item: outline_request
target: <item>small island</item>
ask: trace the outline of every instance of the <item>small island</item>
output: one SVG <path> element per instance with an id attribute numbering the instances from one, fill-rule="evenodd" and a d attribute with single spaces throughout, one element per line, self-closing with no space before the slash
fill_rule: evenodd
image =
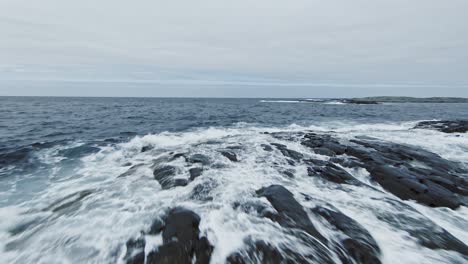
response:
<path id="1" fill-rule="evenodd" d="M 380 96 L 376 97 L 367 97 L 359 98 L 345 99 L 342 101 L 346 103 L 363 104 L 367 104 L 390 103 L 468 103 L 468 98 L 454 97 L 414 97 L 392 96 Z"/>

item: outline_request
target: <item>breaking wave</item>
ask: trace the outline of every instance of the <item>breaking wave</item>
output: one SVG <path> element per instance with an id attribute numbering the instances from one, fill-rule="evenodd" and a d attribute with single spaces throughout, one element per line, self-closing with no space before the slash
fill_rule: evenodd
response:
<path id="1" fill-rule="evenodd" d="M 155 219 L 162 217 L 170 209 L 176 207 L 188 208 L 200 216 L 200 234 L 207 237 L 213 247 L 211 263 L 223 263 L 233 254 L 241 252 L 249 262 L 260 262 L 258 258 L 245 254 L 246 241 L 266 241 L 285 255 L 292 247 L 301 255 L 315 254 L 317 249 L 305 246 L 300 237 L 291 233 L 290 228 L 258 214 L 248 205 L 257 204 L 274 211 L 267 199 L 256 194 L 257 190 L 270 185 L 283 185 L 306 211 L 314 226 L 329 241 L 334 241 L 343 234 L 309 210 L 318 206 L 335 208 L 361 225 L 375 240 L 381 252 L 380 260 L 384 263 L 394 263 L 399 260 L 409 263 L 464 263 L 467 256 L 460 252 L 423 245 L 403 227 L 395 224 L 395 218 L 422 219 L 444 229 L 463 243 L 468 243 L 468 210 L 464 205 L 455 210 L 444 208 L 432 208 L 410 200 L 402 200 L 370 179 L 369 172 L 363 167 L 346 167 L 336 164 L 362 183 L 357 185 L 338 184 L 308 175 L 308 163 L 301 161 L 290 162 L 280 147 L 265 151 L 265 146 L 284 146 L 289 151 L 300 153 L 304 160 L 330 161 L 330 157 L 303 145 L 299 139 L 302 133 L 315 133 L 332 136 L 341 142 L 357 139 L 368 139 L 417 146 L 468 167 L 468 134 L 446 134 L 433 130 L 412 129 L 416 122 L 375 124 L 341 123 L 337 122 L 312 126 L 260 127 L 243 124 L 227 128 L 206 128 L 183 132 L 166 132 L 135 137 L 127 142 L 89 145 L 78 142 L 71 145 L 59 145 L 34 152 L 35 159 L 49 170 L 37 177 L 29 176 L 11 178 L 0 195 L 1 199 L 5 201 L 0 209 L 0 259 L 6 263 L 56 263 L 58 259 L 71 263 L 124 263 L 128 240 L 144 236 L 146 254 L 164 244 L 161 234 L 147 234 Z M 155 179 L 154 170 L 161 164 L 175 168 L 174 178 L 186 180 L 186 185 L 166 189 Z M 194 168 L 201 168 L 204 173 L 200 176 L 190 180 L 190 170 Z M 225 155 L 222 151 L 234 153 L 237 163 Z M 19 198 L 20 191 L 27 189 L 32 194 Z M 331 253 L 333 262 L 340 262 L 339 254 Z M 200 155 L 198 162 L 189 162 L 192 155 Z M 300 102 L 296 101 L 261 101 L 266 102 Z M 84 151 L 83 146 L 97 149 Z"/>

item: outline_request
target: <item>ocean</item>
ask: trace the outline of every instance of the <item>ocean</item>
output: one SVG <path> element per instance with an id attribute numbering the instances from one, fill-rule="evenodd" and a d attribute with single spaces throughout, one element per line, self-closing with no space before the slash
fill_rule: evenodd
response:
<path id="1" fill-rule="evenodd" d="M 293 262 L 316 263 L 376 263 L 354 254 L 360 250 L 348 248 L 343 237 L 351 238 L 363 248 L 370 246 L 381 263 L 468 263 L 468 210 L 465 203 L 467 192 L 457 185 L 456 197 L 427 196 L 408 197 L 377 177 L 357 153 L 311 147 L 303 140 L 332 137 L 339 144 L 353 147 L 365 140 L 384 160 L 402 158 L 402 163 L 391 165 L 418 177 L 429 175 L 438 177 L 449 169 L 436 168 L 434 159 L 450 167 L 450 174 L 466 185 L 468 165 L 468 133 L 446 133 L 429 129 L 413 129 L 418 122 L 430 120 L 468 120 L 468 104 L 395 103 L 364 105 L 290 99 L 126 98 L 0 97 L 0 263 L 130 263 L 131 239 L 141 239 L 143 258 L 150 262 L 148 255 L 167 243 L 163 232 L 149 232 L 155 219 L 164 219 L 173 208 L 186 208 L 200 217 L 197 232 L 208 240 L 213 249 L 209 250 L 209 263 L 270 263 L 271 258 L 281 263 Z M 277 204 L 276 196 L 259 190 L 269 186 L 282 186 L 293 195 L 286 200 L 301 208 L 293 213 Z M 317 208 L 326 208 L 350 218 L 340 225 L 317 212 Z M 323 178 L 330 166 L 353 178 L 351 182 Z M 401 157 L 397 154 L 409 152 L 405 145 L 431 159 Z M 434 187 L 451 190 L 449 186 L 431 178 L 438 186 L 426 185 L 430 195 Z M 343 224 L 356 223 L 352 230 L 361 230 L 356 239 Z M 318 238 L 310 231 L 312 226 L 322 235 Z M 194 168 L 200 168 L 200 175 L 191 177 Z M 342 159 L 358 161 L 349 167 Z M 452 206 L 455 198 L 462 203 Z M 436 203 L 445 199 L 444 207 Z M 299 224 L 306 217 L 307 224 Z"/>

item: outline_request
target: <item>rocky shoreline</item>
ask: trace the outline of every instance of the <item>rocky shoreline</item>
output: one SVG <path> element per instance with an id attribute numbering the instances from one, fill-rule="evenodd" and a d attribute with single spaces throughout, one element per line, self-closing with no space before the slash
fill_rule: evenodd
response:
<path id="1" fill-rule="evenodd" d="M 394 143 L 367 137 L 346 140 L 335 138 L 332 133 L 322 133 L 311 131 L 298 132 L 287 132 L 263 133 L 274 139 L 297 141 L 314 152 L 328 158 L 321 160 L 307 158 L 304 154 L 279 143 L 264 144 L 260 147 L 266 152 L 279 151 L 290 166 L 305 165 L 309 176 L 335 185 L 358 186 L 392 194 L 395 198 L 384 199 L 380 202 L 390 204 L 398 209 L 398 215 L 389 215 L 384 212 L 376 212 L 377 216 L 399 230 L 403 230 L 423 248 L 455 251 L 468 260 L 468 246 L 444 229 L 436 224 L 402 201 L 411 200 L 428 207 L 448 208 L 453 211 L 468 204 L 468 171 L 462 164 L 445 159 L 434 153 L 415 146 Z M 251 195 L 268 200 L 270 207 L 263 204 L 232 204 L 233 209 L 269 219 L 299 239 L 303 246 L 313 249 L 314 254 L 304 254 L 290 245 L 275 245 L 268 241 L 245 238 L 243 248 L 227 257 L 226 263 L 238 264 L 243 263 L 336 263 L 338 259 L 343 263 L 381 263 L 381 248 L 369 231 L 358 222 L 327 203 L 310 208 L 304 207 L 290 190 L 279 184 L 272 184 L 259 189 Z M 166 209 L 165 214 L 157 217 L 152 225 L 137 238 L 130 239 L 126 244 L 124 262 L 133 264 L 146 263 L 209 263 L 214 247 L 207 237 L 201 234 L 199 228 L 201 217 L 191 209 L 180 207 Z M 200 153 L 169 153 L 153 163 L 153 178 L 159 182 L 163 190 L 187 186 L 196 179 L 203 176 L 205 171 L 216 165 L 210 157 Z M 434 129 L 449 133 L 466 131 L 466 121 L 433 121 L 416 124 L 415 129 Z M 210 195 L 211 186 L 200 182 L 193 190 L 192 199 L 211 202 L 214 198 Z M 220 156 L 231 162 L 243 162 L 238 153 L 242 150 L 242 145 L 218 150 Z M 367 170 L 375 186 L 371 186 L 350 174 L 345 168 L 361 168 Z M 149 252 L 145 251 L 145 235 L 160 235 L 163 243 Z M 179 159 L 191 167 L 186 178 L 176 177 L 179 169 L 166 163 Z M 314 224 L 311 217 L 336 231 L 336 237 L 325 236 Z M 280 172 L 287 178 L 296 177 L 293 169 Z M 301 199 L 314 200 L 314 193 L 304 193 Z M 138 164 L 119 177 L 130 177 Z M 143 147 L 141 152 L 149 151 L 150 147 Z"/>

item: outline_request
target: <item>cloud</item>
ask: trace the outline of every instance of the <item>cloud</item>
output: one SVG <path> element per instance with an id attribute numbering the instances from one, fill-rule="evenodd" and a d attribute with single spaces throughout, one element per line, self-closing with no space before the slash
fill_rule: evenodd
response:
<path id="1" fill-rule="evenodd" d="M 210 0 L 192 1 L 163 1 L 153 0 L 127 1 L 121 0 L 81 1 L 59 0 L 28 1 L 23 0 L 0 0 L 0 33 L 2 37 L 0 44 L 0 80 L 54 79 L 85 80 L 150 80 L 187 82 L 193 80 L 230 82 L 299 83 L 329 83 L 352 86 L 372 85 L 380 83 L 393 85 L 402 92 L 406 91 L 400 85 L 426 85 L 431 92 L 441 86 L 467 86 L 468 52 L 468 23 L 465 12 L 468 8 L 468 2 L 463 0 L 442 1 L 438 0 L 361 0 L 351 1 L 339 0 L 323 1 L 313 0 L 279 1 L 275 0 L 237 1 L 230 2 Z"/>

